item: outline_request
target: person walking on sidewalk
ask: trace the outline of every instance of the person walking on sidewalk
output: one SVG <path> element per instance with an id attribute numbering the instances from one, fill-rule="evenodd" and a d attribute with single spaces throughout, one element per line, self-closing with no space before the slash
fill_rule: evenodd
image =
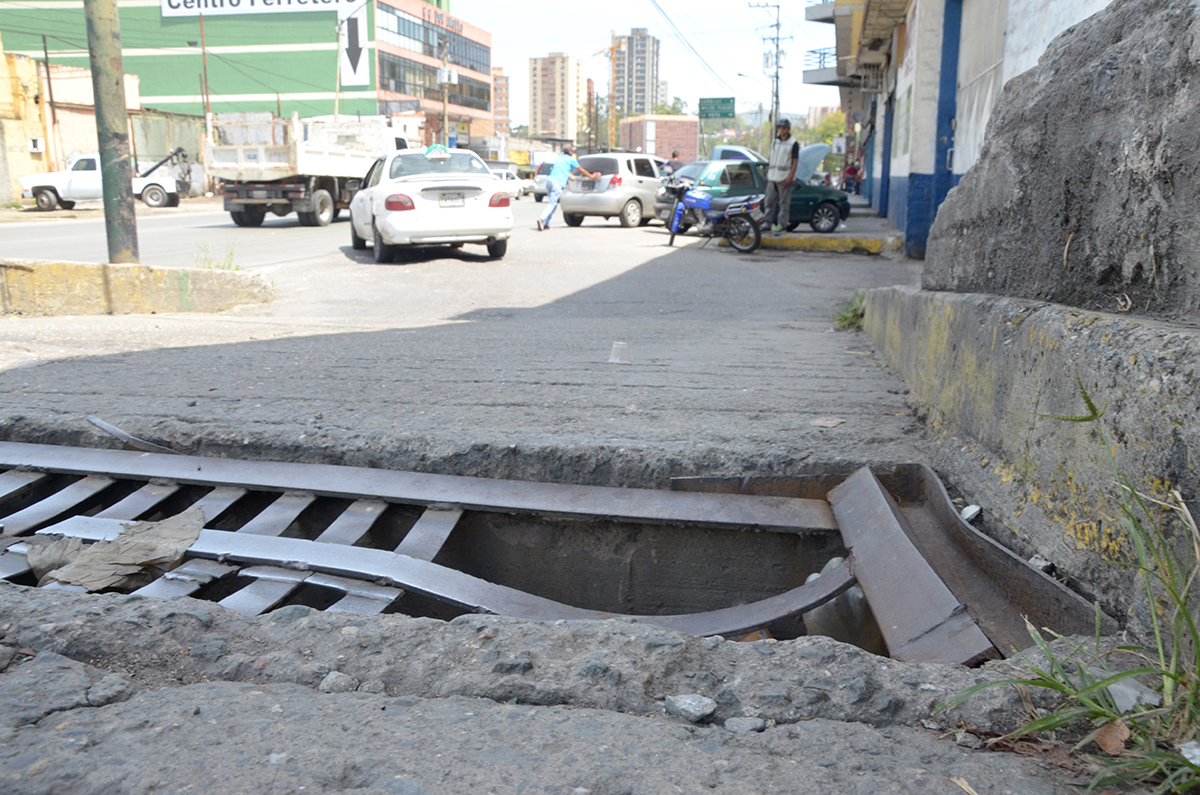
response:
<path id="1" fill-rule="evenodd" d="M 777 137 L 772 143 L 770 153 L 767 177 L 766 206 L 766 219 L 775 235 L 779 235 L 790 223 L 790 205 L 799 150 L 799 142 L 791 137 L 789 120 L 785 118 L 777 122 Z"/>
<path id="2" fill-rule="evenodd" d="M 561 194 L 571 177 L 581 175 L 593 179 L 601 176 L 599 172 L 592 173 L 582 168 L 574 155 L 575 149 L 573 144 L 568 143 L 563 148 L 563 153 L 558 156 L 546 180 L 548 199 L 548 205 L 543 213 L 537 220 L 537 227 L 540 232 L 549 227 L 551 218 L 558 206 Z"/>

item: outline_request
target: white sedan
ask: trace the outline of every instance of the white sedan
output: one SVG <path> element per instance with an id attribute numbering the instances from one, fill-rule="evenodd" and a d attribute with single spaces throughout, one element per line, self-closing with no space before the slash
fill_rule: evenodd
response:
<path id="1" fill-rule="evenodd" d="M 519 200 L 524 195 L 532 194 L 534 190 L 534 184 L 532 180 L 527 179 L 523 179 L 513 172 L 509 171 L 500 171 L 495 173 L 496 177 L 503 181 L 504 186 L 509 194 L 510 198 Z"/>
<path id="2" fill-rule="evenodd" d="M 489 255 L 494 258 L 504 257 L 513 225 L 509 194 L 480 157 L 467 150 L 448 150 L 437 144 L 422 150 L 400 150 L 378 160 L 372 165 L 350 205 L 352 247 L 361 250 L 371 241 L 376 262 L 391 262 L 396 248 L 427 245 L 477 243 L 486 245 Z"/>

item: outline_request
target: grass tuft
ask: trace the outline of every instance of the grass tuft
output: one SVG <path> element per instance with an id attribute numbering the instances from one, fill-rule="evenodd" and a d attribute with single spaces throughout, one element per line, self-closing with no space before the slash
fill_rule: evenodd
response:
<path id="1" fill-rule="evenodd" d="M 194 258 L 195 267 L 199 269 L 234 270 L 242 270 L 242 268 L 234 263 L 236 244 L 231 244 L 223 257 L 219 258 L 214 256 L 210 246 L 206 244 L 200 244 L 199 249 Z"/>
<path id="2" fill-rule="evenodd" d="M 865 291 L 859 289 L 854 295 L 843 307 L 834 318 L 834 328 L 840 331 L 862 331 L 865 312 Z"/>

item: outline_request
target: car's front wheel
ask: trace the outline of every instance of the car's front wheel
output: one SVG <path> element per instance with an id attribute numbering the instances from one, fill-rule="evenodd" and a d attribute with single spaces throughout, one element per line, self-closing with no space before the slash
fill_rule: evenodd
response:
<path id="1" fill-rule="evenodd" d="M 373 255 L 376 262 L 381 263 L 392 263 L 394 254 L 394 247 L 390 245 L 385 244 L 376 224 L 373 224 Z"/>
<path id="2" fill-rule="evenodd" d="M 637 200 L 631 199 L 624 206 L 621 211 L 619 218 L 620 222 L 623 227 L 630 228 L 638 225 L 642 218 L 641 205 Z"/>
<path id="3" fill-rule="evenodd" d="M 580 214 L 572 214 L 564 213 L 563 216 L 564 222 L 571 227 L 578 227 L 582 224 L 584 216 Z"/>
<path id="4" fill-rule="evenodd" d="M 837 228 L 841 221 L 841 216 L 840 211 L 834 203 L 824 202 L 816 207 L 810 220 L 810 225 L 817 233 L 828 233 L 833 231 Z"/>
<path id="5" fill-rule="evenodd" d="M 43 211 L 51 211 L 55 209 L 59 201 L 57 193 L 53 189 L 44 188 L 36 191 L 34 196 L 38 210 Z"/>

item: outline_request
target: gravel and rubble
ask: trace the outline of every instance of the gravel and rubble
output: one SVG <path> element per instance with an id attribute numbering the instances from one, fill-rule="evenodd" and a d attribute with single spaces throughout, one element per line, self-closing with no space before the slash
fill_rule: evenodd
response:
<path id="1" fill-rule="evenodd" d="M 1012 663 L 993 663 L 982 668 L 900 663 L 822 637 L 746 642 L 699 638 L 625 620 L 535 622 L 471 613 L 447 622 L 399 615 L 357 616 L 290 606 L 252 620 L 201 600 L 77 594 L 0 584 L 0 789 L 7 792 L 308 792 L 497 793 L 789 792 L 836 793 L 964 792 L 952 779 L 966 781 L 978 794 L 1070 792 L 1070 770 L 1046 770 L 1019 756 L 974 750 L 954 739 L 965 728 L 978 736 L 1013 728 L 1030 707 L 1014 688 L 992 687 L 951 712 L 932 714 L 938 702 L 978 682 L 1011 676 Z"/>

